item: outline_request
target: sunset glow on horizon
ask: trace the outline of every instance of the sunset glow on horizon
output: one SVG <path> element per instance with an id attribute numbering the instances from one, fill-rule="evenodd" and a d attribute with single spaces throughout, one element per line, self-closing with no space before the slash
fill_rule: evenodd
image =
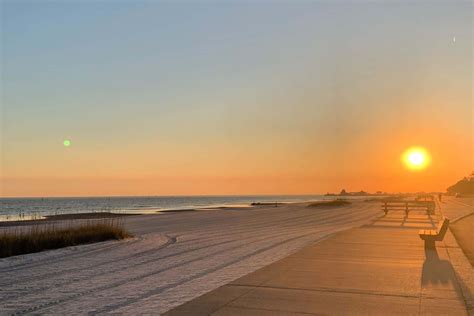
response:
<path id="1" fill-rule="evenodd" d="M 375 2 L 319 2 L 231 3 L 136 1 L 84 1 L 46 2 L 2 0 L 2 91 L 0 196 L 178 195 L 265 194 L 310 194 L 347 191 L 392 192 L 441 191 L 473 170 L 472 59 L 472 4 L 465 2 L 448 3 L 396 2 L 389 5 Z M 419 144 L 426 150 L 399 159 L 413 144 Z"/>

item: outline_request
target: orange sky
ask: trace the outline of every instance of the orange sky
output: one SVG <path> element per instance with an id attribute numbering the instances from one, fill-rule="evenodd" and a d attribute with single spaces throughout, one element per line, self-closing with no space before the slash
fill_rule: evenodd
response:
<path id="1" fill-rule="evenodd" d="M 229 194 L 312 194 L 341 191 L 442 191 L 473 170 L 472 53 L 472 8 L 469 3 L 401 4 L 395 6 L 372 3 L 358 4 L 325 4 L 321 3 L 258 5 L 228 7 L 215 4 L 189 5 L 166 5 L 155 3 L 145 7 L 128 3 L 107 4 L 121 10 L 100 10 L 101 4 L 81 3 L 43 5 L 31 3 L 16 4 L 12 2 L 4 5 L 4 43 L 2 67 L 1 160 L 0 196 L 208 195 Z M 432 158 L 430 166 L 421 172 L 410 171 L 399 160 L 405 149 L 415 145 L 426 147 Z M 63 147 L 63 139 L 71 139 L 71 147 Z"/>

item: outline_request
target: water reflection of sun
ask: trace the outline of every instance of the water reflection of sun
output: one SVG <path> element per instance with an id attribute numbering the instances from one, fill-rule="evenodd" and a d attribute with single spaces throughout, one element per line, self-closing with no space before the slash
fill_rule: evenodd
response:
<path id="1" fill-rule="evenodd" d="M 425 169 L 430 163 L 431 159 L 429 154 L 425 148 L 416 146 L 409 148 L 404 152 L 402 156 L 402 160 L 408 169 L 412 170 L 417 171 Z"/>

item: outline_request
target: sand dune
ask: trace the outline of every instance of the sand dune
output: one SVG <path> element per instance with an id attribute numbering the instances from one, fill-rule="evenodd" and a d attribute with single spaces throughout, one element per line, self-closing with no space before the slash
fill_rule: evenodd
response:
<path id="1" fill-rule="evenodd" d="M 127 217 L 125 221 L 127 228 L 138 237 L 124 241 L 113 241 L 9 258 L 0 260 L 0 314 L 17 313 L 21 314 L 36 313 L 160 313 L 286 256 L 335 232 L 364 224 L 381 214 L 378 203 L 357 202 L 349 206 L 315 210 L 300 204 L 283 205 L 278 207 L 262 206 L 246 209 L 204 211 Z"/>

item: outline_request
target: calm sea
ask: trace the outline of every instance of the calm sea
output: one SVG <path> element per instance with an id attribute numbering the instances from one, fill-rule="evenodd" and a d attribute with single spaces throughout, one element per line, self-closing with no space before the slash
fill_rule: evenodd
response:
<path id="1" fill-rule="evenodd" d="M 70 213 L 103 212 L 130 213 L 154 213 L 161 210 L 166 210 L 229 206 L 247 206 L 253 202 L 299 202 L 328 199 L 332 198 L 319 195 L 273 195 L 271 196 L 169 196 L 147 197 L 92 197 L 70 198 L 4 198 L 0 199 L 0 221 L 37 218 L 41 218 L 46 215 L 52 215 Z"/>

